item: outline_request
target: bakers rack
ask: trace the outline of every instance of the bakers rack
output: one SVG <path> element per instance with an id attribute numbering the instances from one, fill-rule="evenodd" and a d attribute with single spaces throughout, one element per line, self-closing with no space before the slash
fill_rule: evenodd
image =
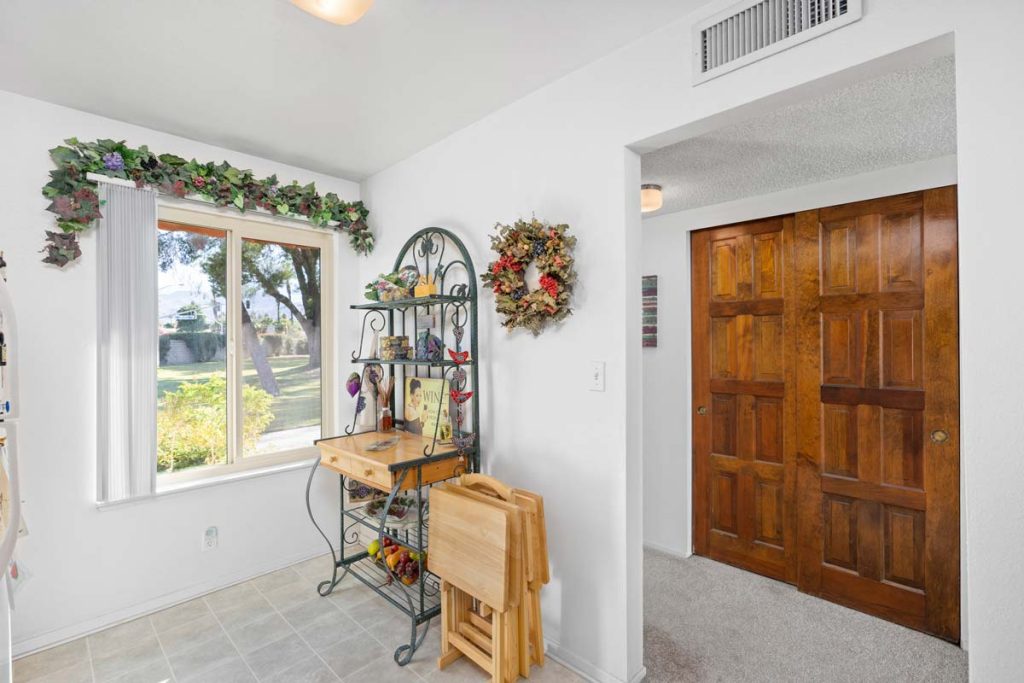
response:
<path id="1" fill-rule="evenodd" d="M 373 388 L 362 409 L 374 411 L 374 419 L 367 421 L 357 401 L 351 424 L 338 436 L 316 440 L 322 455 L 311 469 L 305 490 L 308 516 L 329 547 L 333 561 L 332 575 L 317 586 L 318 594 L 326 597 L 349 573 L 410 619 L 410 639 L 396 648 L 393 659 L 402 667 L 409 662 L 424 640 L 432 618 L 441 614 L 441 582 L 427 570 L 429 526 L 429 488 L 438 483 L 480 470 L 477 278 L 464 242 L 446 228 L 428 227 L 413 234 L 398 252 L 393 271 L 411 267 L 426 281 L 436 286 L 436 293 L 352 305 L 351 309 L 363 312 L 359 348 L 352 353 L 352 363 L 361 369 L 361 386 Z M 404 432 L 404 400 L 399 400 L 406 377 L 438 378 L 449 381 L 453 403 L 451 444 L 445 442 L 436 426 L 433 434 L 420 436 Z M 420 337 L 420 313 L 437 313 L 437 330 L 444 347 L 441 359 L 399 358 L 383 361 L 372 347 L 378 335 Z M 340 523 L 337 546 L 315 520 L 310 502 L 311 480 L 320 466 L 339 475 Z M 360 545 L 369 533 L 383 546 L 386 538 L 418 554 L 419 576 L 408 586 Z M 388 403 L 398 431 L 383 434 L 375 409 L 378 385 L 387 377 L 395 383 Z M 349 495 L 366 485 L 387 494 L 380 515 L 371 514 L 367 502 L 345 504 Z M 396 522 L 387 515 L 399 496 L 413 499 L 412 519 Z M 440 395 L 439 408 L 448 405 L 449 396 Z"/>

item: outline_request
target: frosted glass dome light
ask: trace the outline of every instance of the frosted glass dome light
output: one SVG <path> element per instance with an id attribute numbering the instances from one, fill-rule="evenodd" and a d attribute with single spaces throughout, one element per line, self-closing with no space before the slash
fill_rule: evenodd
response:
<path id="1" fill-rule="evenodd" d="M 349 25 L 359 21 L 373 4 L 374 0 L 292 0 L 293 4 L 303 10 L 323 20 L 340 25 Z"/>
<path id="2" fill-rule="evenodd" d="M 643 184 L 641 187 L 641 209 L 642 213 L 647 213 L 655 211 L 661 208 L 663 204 L 662 187 L 656 184 Z"/>

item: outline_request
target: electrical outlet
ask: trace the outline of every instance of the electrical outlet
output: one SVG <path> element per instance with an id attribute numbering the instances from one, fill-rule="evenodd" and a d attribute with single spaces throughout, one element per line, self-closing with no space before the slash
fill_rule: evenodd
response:
<path id="1" fill-rule="evenodd" d="M 601 361 L 591 361 L 590 365 L 589 380 L 589 391 L 605 392 L 605 362 Z"/>
<path id="2" fill-rule="evenodd" d="M 203 552 L 212 550 L 218 547 L 218 530 L 216 526 L 211 526 L 206 529 L 202 537 L 202 544 L 201 548 Z"/>

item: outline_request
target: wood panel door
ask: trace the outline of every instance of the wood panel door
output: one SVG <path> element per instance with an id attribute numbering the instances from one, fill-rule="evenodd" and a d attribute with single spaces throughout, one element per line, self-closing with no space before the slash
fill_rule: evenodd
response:
<path id="1" fill-rule="evenodd" d="M 692 273 L 694 503 L 695 552 L 781 580 L 796 582 L 795 451 L 795 310 L 793 304 L 793 220 L 791 216 L 696 232 L 691 237 Z"/>
<path id="2" fill-rule="evenodd" d="M 959 491 L 957 258 L 956 189 L 948 187 L 796 214 L 796 302 L 799 315 L 797 341 L 799 589 L 956 642 L 959 638 Z"/>

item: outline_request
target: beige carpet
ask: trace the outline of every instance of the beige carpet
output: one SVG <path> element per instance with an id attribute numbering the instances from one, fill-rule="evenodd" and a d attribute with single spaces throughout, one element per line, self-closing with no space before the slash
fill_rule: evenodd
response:
<path id="1" fill-rule="evenodd" d="M 967 681 L 967 654 L 960 648 L 930 636 L 803 594 L 791 586 L 700 557 L 681 559 L 650 550 L 645 552 L 645 662 L 649 681 L 678 683 L 693 681 L 854 681 L 861 683 L 872 681 Z"/>

